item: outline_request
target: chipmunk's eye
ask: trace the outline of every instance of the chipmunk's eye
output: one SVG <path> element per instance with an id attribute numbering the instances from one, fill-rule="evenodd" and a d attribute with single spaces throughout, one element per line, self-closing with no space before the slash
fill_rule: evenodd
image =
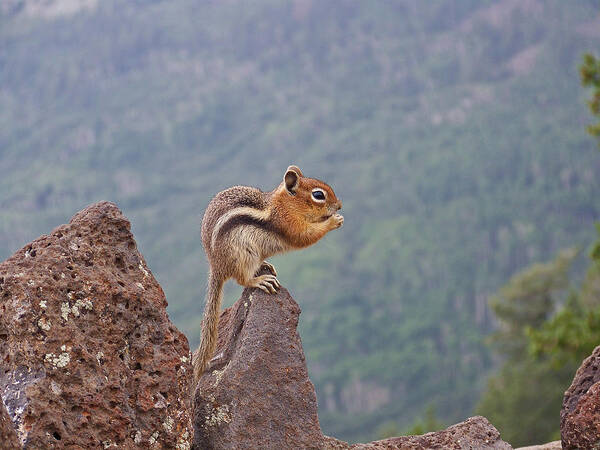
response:
<path id="1" fill-rule="evenodd" d="M 316 189 L 312 191 L 312 198 L 318 202 L 324 202 L 326 198 L 325 192 L 320 189 Z"/>

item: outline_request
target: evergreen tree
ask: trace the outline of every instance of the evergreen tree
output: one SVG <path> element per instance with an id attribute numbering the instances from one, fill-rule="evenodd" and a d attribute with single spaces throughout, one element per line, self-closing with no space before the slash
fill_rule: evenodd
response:
<path id="1" fill-rule="evenodd" d="M 490 337 L 498 352 L 511 360 L 520 360 L 527 349 L 528 345 L 527 333 L 529 329 L 540 327 L 549 317 L 558 303 L 559 296 L 566 288 L 568 284 L 568 270 L 576 252 L 571 249 L 562 251 L 552 263 L 538 263 L 512 277 L 510 281 L 490 300 L 490 306 L 499 321 L 499 330 Z"/>
<path id="2" fill-rule="evenodd" d="M 515 446 L 519 446 L 548 441 L 558 437 L 558 412 L 561 406 L 563 392 L 568 386 L 572 377 L 573 367 L 569 365 L 554 367 L 546 355 L 534 355 L 529 351 L 531 331 L 544 325 L 561 303 L 568 285 L 568 271 L 576 252 L 572 249 L 561 252 L 555 260 L 549 263 L 535 264 L 516 275 L 490 300 L 490 305 L 499 321 L 499 330 L 491 336 L 491 341 L 497 352 L 505 358 L 501 370 L 489 379 L 487 389 L 480 401 L 477 412 L 487 417 L 499 430 L 503 438 Z"/>

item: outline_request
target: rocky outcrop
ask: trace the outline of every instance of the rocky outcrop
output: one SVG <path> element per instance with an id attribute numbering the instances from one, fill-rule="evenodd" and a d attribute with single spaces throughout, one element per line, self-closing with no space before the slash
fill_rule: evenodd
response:
<path id="1" fill-rule="evenodd" d="M 23 448 L 150 448 L 189 448 L 192 437 L 188 386 L 191 380 L 190 356 L 187 340 L 167 318 L 165 296 L 137 248 L 127 220 L 113 203 L 103 202 L 91 206 L 74 216 L 71 221 L 26 246 L 0 265 L 0 395 L 20 444 Z"/>
<path id="2" fill-rule="evenodd" d="M 165 295 L 150 272 L 134 241 L 128 221 L 114 204 L 102 201 L 76 214 L 69 223 L 30 243 L 0 266 L 0 449 L 36 448 L 138 448 L 189 449 L 192 445 L 197 449 L 225 448 L 414 449 L 444 448 L 508 449 L 495 428 L 483 417 L 475 417 L 439 432 L 352 445 L 323 435 L 319 424 L 315 389 L 308 376 L 302 345 L 296 329 L 301 310 L 285 289 L 273 296 L 256 289 L 246 289 L 239 301 L 221 314 L 217 354 L 195 388 L 192 429 L 190 391 L 192 370 L 187 340 L 167 318 Z"/>
<path id="3" fill-rule="evenodd" d="M 433 449 L 483 449 L 506 450 L 513 449 L 510 445 L 501 440 L 499 433 L 487 419 L 481 416 L 475 416 L 439 432 L 433 432 L 418 436 L 406 436 L 376 441 L 369 444 L 358 444 L 352 447 L 354 449 L 412 449 L 416 450 Z"/>
<path id="4" fill-rule="evenodd" d="M 219 339 L 215 357 L 201 378 L 195 392 L 194 409 L 194 449 L 257 448 L 269 449 L 292 448 L 346 449 L 388 449 L 392 448 L 421 449 L 437 448 L 452 449 L 511 449 L 510 445 L 502 441 L 497 430 L 483 417 L 475 417 L 442 431 L 421 436 L 408 436 L 361 444 L 352 445 L 323 435 L 318 419 L 316 397 L 313 385 L 308 377 L 302 345 L 297 330 L 300 308 L 284 288 L 276 295 L 270 295 L 256 289 L 245 289 L 240 300 L 222 313 L 219 325 Z"/>
<path id="5" fill-rule="evenodd" d="M 2 402 L 0 402 L 0 449 L 12 449 L 19 448 L 20 444 L 12 422 Z"/>
<path id="6" fill-rule="evenodd" d="M 313 384 L 309 380 L 299 335 L 296 331 L 300 310 L 285 288 L 277 295 L 268 295 L 257 289 L 246 289 L 241 299 L 233 306 L 223 312 L 220 319 L 217 358 L 201 378 L 196 390 L 194 417 L 195 433 L 194 448 L 305 448 L 318 445 L 323 439 L 317 415 L 317 402 Z"/>
<path id="7" fill-rule="evenodd" d="M 600 346 L 598 346 L 588 358 L 584 360 L 577 372 L 571 385 L 564 395 L 560 418 L 561 440 L 564 449 L 577 449 L 598 448 L 600 444 Z"/>
<path id="8" fill-rule="evenodd" d="M 548 443 L 537 445 L 528 446 L 524 447 L 520 447 L 514 450 L 561 450 L 562 448 L 561 441 L 559 440 L 557 441 L 553 441 Z"/>

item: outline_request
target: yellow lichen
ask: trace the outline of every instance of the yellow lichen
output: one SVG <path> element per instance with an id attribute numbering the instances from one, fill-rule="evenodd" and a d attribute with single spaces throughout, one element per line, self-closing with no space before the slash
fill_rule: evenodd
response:
<path id="1" fill-rule="evenodd" d="M 67 366 L 70 361 L 70 355 L 65 351 L 66 347 L 64 346 L 60 349 L 64 352 L 59 355 L 55 355 L 54 353 L 50 353 L 45 355 L 45 361 L 49 363 L 56 368 L 61 368 Z"/>
<path id="2" fill-rule="evenodd" d="M 62 318 L 66 321 L 68 321 L 68 316 L 71 311 L 70 307 L 68 302 L 63 302 L 61 305 L 61 314 Z"/>
<path id="3" fill-rule="evenodd" d="M 224 422 L 226 423 L 230 423 L 232 419 L 229 410 L 229 406 L 226 404 L 213 409 L 212 413 L 205 417 L 205 426 L 214 426 L 219 425 Z"/>
<path id="4" fill-rule="evenodd" d="M 143 261 L 140 261 L 138 267 L 143 273 L 144 274 L 144 278 L 147 278 L 149 275 L 149 273 L 144 266 L 142 262 Z"/>
<path id="5" fill-rule="evenodd" d="M 213 385 L 215 387 L 218 385 L 222 378 L 224 373 L 227 368 L 229 364 L 228 364 L 221 370 L 215 370 L 211 373 L 215 376 L 215 381 Z"/>
<path id="6" fill-rule="evenodd" d="M 176 449 L 179 450 L 188 450 L 191 448 L 190 444 L 188 440 L 189 439 L 189 435 L 188 431 L 185 431 L 180 437 L 176 445 Z"/>
<path id="7" fill-rule="evenodd" d="M 46 331 L 50 330 L 51 326 L 51 320 L 45 317 L 41 317 L 38 321 L 37 324 L 39 328 Z"/>
<path id="8" fill-rule="evenodd" d="M 156 431 L 150 436 L 149 440 L 149 444 L 152 445 L 156 442 L 159 436 L 159 432 L 157 431 Z"/>
<path id="9" fill-rule="evenodd" d="M 163 424 L 163 426 L 167 432 L 171 432 L 172 429 L 174 424 L 174 420 L 170 417 L 168 415 Z"/>

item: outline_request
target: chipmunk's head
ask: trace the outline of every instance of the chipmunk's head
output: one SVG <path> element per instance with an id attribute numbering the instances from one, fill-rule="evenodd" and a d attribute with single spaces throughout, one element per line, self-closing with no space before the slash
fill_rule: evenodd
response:
<path id="1" fill-rule="evenodd" d="M 342 207 L 342 203 L 337 198 L 332 188 L 324 182 L 316 179 L 304 177 L 300 169 L 296 166 L 291 165 L 287 169 L 283 178 L 282 188 L 287 194 L 287 200 L 294 210 L 310 222 L 318 222 L 325 221 L 334 214 Z"/>

